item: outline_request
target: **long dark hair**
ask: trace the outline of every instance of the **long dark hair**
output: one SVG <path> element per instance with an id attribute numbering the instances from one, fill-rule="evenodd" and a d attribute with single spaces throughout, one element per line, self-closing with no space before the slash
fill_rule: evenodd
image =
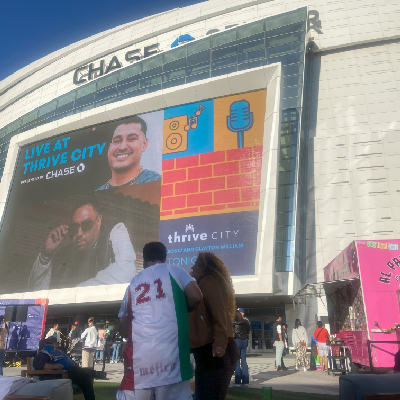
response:
<path id="1" fill-rule="evenodd" d="M 301 326 L 302 326 L 300 319 L 296 319 L 295 322 L 295 329 L 297 329 Z"/>

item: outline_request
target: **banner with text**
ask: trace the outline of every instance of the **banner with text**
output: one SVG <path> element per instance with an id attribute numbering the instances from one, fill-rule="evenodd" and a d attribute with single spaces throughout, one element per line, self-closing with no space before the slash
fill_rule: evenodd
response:
<path id="1" fill-rule="evenodd" d="M 0 293 L 8 293 L 82 286 L 90 286 L 126 283 L 143 268 L 142 248 L 146 242 L 160 240 L 168 247 L 168 262 L 190 269 L 200 251 L 212 251 L 222 258 L 233 275 L 254 275 L 257 240 L 266 95 L 266 90 L 259 91 L 183 105 L 102 124 L 42 140 L 23 147 L 19 155 L 0 236 Z"/>

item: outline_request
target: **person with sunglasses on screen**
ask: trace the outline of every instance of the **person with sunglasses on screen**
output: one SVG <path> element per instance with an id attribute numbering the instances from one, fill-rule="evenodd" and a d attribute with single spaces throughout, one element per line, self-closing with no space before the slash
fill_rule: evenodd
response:
<path id="1" fill-rule="evenodd" d="M 127 229 L 123 223 L 119 223 L 114 226 L 106 226 L 102 224 L 102 219 L 97 202 L 92 196 L 80 200 L 73 210 L 70 226 L 61 225 L 50 232 L 47 238 L 43 249 L 38 256 L 34 264 L 29 278 L 28 285 L 31 290 L 41 290 L 82 286 L 93 286 L 125 283 L 129 282 L 136 273 L 135 261 L 136 257 Z"/>
<path id="2" fill-rule="evenodd" d="M 161 175 L 157 172 L 146 169 L 141 166 L 141 159 L 142 155 L 146 150 L 148 146 L 147 129 L 147 124 L 143 119 L 136 115 L 116 125 L 108 150 L 108 160 L 111 171 L 111 179 L 96 190 L 112 189 L 121 186 L 125 186 L 142 183 L 161 180 Z"/>

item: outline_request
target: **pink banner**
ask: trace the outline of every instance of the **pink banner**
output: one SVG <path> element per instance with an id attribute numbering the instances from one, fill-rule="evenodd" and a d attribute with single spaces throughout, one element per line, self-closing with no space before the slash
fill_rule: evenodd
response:
<path id="1" fill-rule="evenodd" d="M 367 317 L 368 328 L 370 340 L 390 341 L 394 341 L 398 340 L 395 333 L 387 334 L 379 332 L 374 324 L 376 320 L 382 328 L 387 328 L 400 321 L 399 297 L 400 289 L 400 240 L 380 240 L 378 241 L 356 241 L 359 261 L 361 283 L 363 290 L 365 309 Z M 394 363 L 394 358 L 393 354 L 398 351 L 399 346 L 394 344 L 377 344 L 373 351 L 374 365 L 378 367 L 392 367 Z"/>
<path id="2" fill-rule="evenodd" d="M 356 248 L 354 240 L 353 242 L 329 263 L 324 269 L 324 280 L 327 281 L 355 278 L 359 276 L 359 269 L 357 253 Z"/>

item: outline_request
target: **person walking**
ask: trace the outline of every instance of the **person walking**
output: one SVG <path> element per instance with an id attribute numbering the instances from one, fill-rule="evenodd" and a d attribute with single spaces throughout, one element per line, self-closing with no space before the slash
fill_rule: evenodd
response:
<path id="1" fill-rule="evenodd" d="M 98 339 L 97 346 L 95 354 L 95 362 L 98 363 L 103 363 L 104 352 L 105 340 L 106 335 L 105 333 L 104 326 L 100 324 L 98 331 Z"/>
<path id="2" fill-rule="evenodd" d="M 119 356 L 119 352 L 121 345 L 122 339 L 119 333 L 116 333 L 115 337 L 115 341 L 112 345 L 113 352 L 112 353 L 112 358 L 110 362 L 111 363 L 118 363 Z"/>
<path id="3" fill-rule="evenodd" d="M 61 344 L 61 340 L 59 328 L 58 322 L 57 324 L 56 322 L 46 335 L 45 338 L 46 339 L 53 336 L 56 337 L 58 343 Z M 72 336 L 72 333 L 71 334 Z"/>
<path id="4" fill-rule="evenodd" d="M 225 399 L 232 375 L 240 355 L 233 335 L 233 323 L 236 311 L 235 294 L 230 274 L 223 261 L 211 252 L 200 252 L 192 270 L 191 274 L 196 280 L 203 294 L 203 299 L 195 310 L 189 314 L 190 339 L 191 349 L 195 359 L 195 400 L 221 400 Z"/>
<path id="5" fill-rule="evenodd" d="M 236 311 L 234 325 L 233 323 L 235 341 L 237 346 L 240 353 L 240 359 L 237 363 L 235 371 L 235 380 L 234 387 L 238 387 L 242 384 L 243 387 L 248 387 L 249 381 L 249 374 L 248 367 L 246 359 L 246 352 L 248 345 L 248 341 L 250 329 L 250 322 L 244 315 L 244 309 L 239 307 Z"/>
<path id="6" fill-rule="evenodd" d="M 105 339 L 99 337 L 98 340 L 95 355 L 95 362 L 98 363 L 102 364 L 103 363 L 104 351 Z"/>
<path id="7" fill-rule="evenodd" d="M 295 326 L 292 331 L 292 342 L 294 347 L 296 351 L 296 355 L 295 370 L 298 371 L 299 363 L 303 368 L 306 373 L 309 362 L 307 356 L 307 346 L 308 338 L 306 329 L 302 325 L 300 319 L 295 319 Z"/>
<path id="8" fill-rule="evenodd" d="M 98 343 L 96 348 L 95 357 L 95 363 L 103 364 L 104 350 L 104 343 L 105 343 L 104 339 L 102 339 L 98 338 Z"/>
<path id="9" fill-rule="evenodd" d="M 105 328 L 106 336 L 105 355 L 104 353 L 105 360 L 106 362 L 110 362 L 110 356 L 112 345 L 114 339 L 115 333 L 113 326 L 111 325 L 109 321 L 106 321 Z"/>
<path id="10" fill-rule="evenodd" d="M 71 335 L 71 344 L 74 339 L 80 339 L 81 335 L 82 332 L 80 327 L 79 326 L 79 322 L 77 321 L 75 321 L 75 329 L 72 330 Z"/>
<path id="11" fill-rule="evenodd" d="M 321 366 L 321 370 L 327 372 L 328 370 L 328 360 L 327 356 L 328 354 L 327 347 L 327 343 L 329 340 L 330 336 L 328 332 L 323 326 L 322 322 L 318 320 L 317 325 L 317 329 L 315 330 L 313 335 L 317 343 L 318 350 L 319 360 Z"/>
<path id="12" fill-rule="evenodd" d="M 81 335 L 81 338 L 83 342 L 82 357 L 82 368 L 94 367 L 94 357 L 97 346 L 98 336 L 96 328 L 94 324 L 94 317 L 90 317 L 88 320 L 88 326 Z"/>
<path id="13" fill-rule="evenodd" d="M 100 326 L 99 324 L 98 331 L 98 338 L 100 339 L 104 339 L 105 341 L 106 337 L 106 333 L 104 327 L 104 326 L 102 323 Z"/>
<path id="14" fill-rule="evenodd" d="M 76 326 L 74 325 L 73 325 L 72 324 L 71 329 L 69 333 L 68 338 L 71 339 L 72 332 L 75 330 Z"/>
<path id="15" fill-rule="evenodd" d="M 128 343 L 128 339 L 126 338 L 122 338 L 121 347 L 119 358 L 120 363 L 121 362 L 124 362 L 124 357 L 126 348 Z"/>
<path id="16" fill-rule="evenodd" d="M 287 331 L 288 327 L 286 323 L 283 323 L 282 326 L 282 337 L 284 345 L 284 348 L 282 353 L 281 364 L 281 368 L 282 370 L 286 370 L 289 369 L 285 366 L 284 361 L 284 357 L 289 353 L 288 340 L 288 335 Z"/>
<path id="17" fill-rule="evenodd" d="M 3 321 L 3 317 L 0 317 L 0 324 L 1 322 L 0 329 L 0 376 L 4 375 L 3 374 L 3 362 L 5 354 L 5 343 L 8 332 L 8 328 L 7 324 Z"/>
<path id="18" fill-rule="evenodd" d="M 284 343 L 282 333 L 282 326 L 281 319 L 282 321 L 282 316 L 278 314 L 276 318 L 276 320 L 273 325 L 273 336 L 274 344 L 276 352 L 276 357 L 275 362 L 276 360 L 275 369 L 278 371 L 282 370 L 286 370 L 285 367 L 282 367 L 282 356 L 284 347 Z"/>

